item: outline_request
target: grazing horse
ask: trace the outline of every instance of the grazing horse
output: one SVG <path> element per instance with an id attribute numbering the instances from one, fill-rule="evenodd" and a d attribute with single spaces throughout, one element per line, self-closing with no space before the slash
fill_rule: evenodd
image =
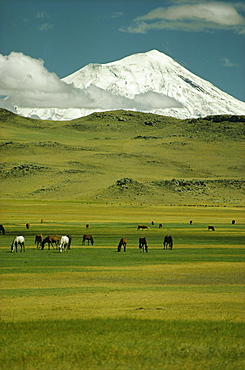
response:
<path id="1" fill-rule="evenodd" d="M 44 223 L 45 222 L 44 219 L 41 219 L 41 223 Z"/>
<path id="2" fill-rule="evenodd" d="M 85 235 L 87 234 L 83 235 L 82 243 L 84 244 L 86 239 L 88 242 L 88 246 L 90 241 L 93 246 L 94 242 L 94 241 L 92 236 L 90 235 Z"/>
<path id="3" fill-rule="evenodd" d="M 191 219 L 190 221 L 190 225 L 192 225 L 193 221 Z"/>
<path id="4" fill-rule="evenodd" d="M 232 225 L 236 224 L 235 223 L 235 220 L 232 220 Z"/>
<path id="5" fill-rule="evenodd" d="M 214 226 L 208 226 L 208 230 L 210 230 L 215 231 L 215 230 Z"/>
<path id="6" fill-rule="evenodd" d="M 59 245 L 60 237 L 56 235 L 52 236 L 47 236 L 41 243 L 41 249 L 43 250 L 46 243 L 48 243 L 48 248 L 50 251 L 50 244 L 51 244 L 53 249 L 54 249 L 54 245 L 53 245 L 54 243 L 57 248 L 58 243 Z"/>
<path id="7" fill-rule="evenodd" d="M 124 249 L 124 252 L 126 252 L 126 250 L 127 238 L 121 238 L 121 239 L 118 245 L 118 252 L 120 252 L 123 245 Z"/>
<path id="8" fill-rule="evenodd" d="M 36 249 L 37 247 L 37 250 L 40 244 L 40 247 L 43 241 L 43 235 L 41 234 L 37 234 L 35 238 Z"/>
<path id="9" fill-rule="evenodd" d="M 162 228 L 162 224 L 160 222 L 159 227 L 160 228 Z"/>
<path id="10" fill-rule="evenodd" d="M 86 229 L 89 229 L 90 228 L 90 224 L 86 224 Z"/>
<path id="11" fill-rule="evenodd" d="M 60 242 L 59 248 L 59 252 L 62 252 L 63 250 L 68 252 L 70 241 L 70 240 L 68 236 L 62 236 Z"/>
<path id="12" fill-rule="evenodd" d="M 25 253 L 25 240 L 23 236 L 18 236 L 14 238 L 12 243 L 11 246 L 11 252 L 14 252 L 14 248 L 15 249 L 17 253 L 17 246 L 20 245 L 21 250 L 20 250 L 22 253 L 22 249 Z"/>
<path id="13" fill-rule="evenodd" d="M 30 223 L 26 223 L 26 229 L 28 229 L 29 231 L 30 227 Z"/>
<path id="14" fill-rule="evenodd" d="M 71 235 L 67 235 L 68 239 L 69 239 L 68 246 L 68 250 L 70 250 L 71 243 L 72 239 L 72 236 Z"/>
<path id="15" fill-rule="evenodd" d="M 0 225 L 0 231 L 2 235 L 5 235 L 5 230 L 3 226 L 4 225 Z"/>
<path id="16" fill-rule="evenodd" d="M 164 245 L 164 249 L 166 249 L 167 251 L 168 247 L 172 250 L 173 246 L 173 241 L 172 236 L 168 235 L 167 234 L 164 238 L 163 245 Z"/>
<path id="17" fill-rule="evenodd" d="M 146 253 L 148 253 L 148 247 L 147 242 L 145 237 L 140 237 L 139 240 L 139 245 L 140 251 L 144 252 L 145 249 Z"/>
<path id="18" fill-rule="evenodd" d="M 140 230 L 141 229 L 142 230 L 147 229 L 149 228 L 145 225 L 138 225 L 138 228 L 136 229 Z"/>

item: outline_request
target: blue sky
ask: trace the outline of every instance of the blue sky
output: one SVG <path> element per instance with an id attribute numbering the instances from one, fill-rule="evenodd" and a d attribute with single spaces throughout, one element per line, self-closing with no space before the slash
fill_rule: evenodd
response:
<path id="1" fill-rule="evenodd" d="M 106 63 L 117 60 L 132 54 L 156 49 L 170 56 L 192 72 L 209 81 L 222 90 L 239 99 L 245 101 L 245 5 L 244 1 L 211 1 L 181 0 L 171 1 L 149 0 L 9 0 L 0 0 L 0 53 L 5 57 L 13 51 L 20 52 L 34 59 L 42 59 L 47 70 L 56 74 L 60 78 L 65 77 L 89 63 Z"/>

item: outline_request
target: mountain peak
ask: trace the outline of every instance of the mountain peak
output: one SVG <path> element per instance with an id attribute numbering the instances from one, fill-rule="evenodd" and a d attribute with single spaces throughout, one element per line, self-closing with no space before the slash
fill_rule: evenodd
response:
<path id="1" fill-rule="evenodd" d="M 203 117 L 211 115 L 245 115 L 245 103 L 238 100 L 217 88 L 209 82 L 197 76 L 183 67 L 170 57 L 159 51 L 154 49 L 147 52 L 134 54 L 117 61 L 104 64 L 89 64 L 81 69 L 63 79 L 63 81 L 85 92 L 89 89 L 89 97 L 99 106 L 95 108 L 76 108 L 60 109 L 56 108 L 50 109 L 26 109 L 17 108 L 17 113 L 27 116 L 35 115 L 43 119 L 71 120 L 94 112 L 117 109 L 128 109 L 154 113 L 181 119 Z M 125 108 L 125 97 L 131 107 Z M 106 106 L 101 105 L 101 97 L 106 101 Z M 167 103 L 161 105 L 161 101 Z"/>

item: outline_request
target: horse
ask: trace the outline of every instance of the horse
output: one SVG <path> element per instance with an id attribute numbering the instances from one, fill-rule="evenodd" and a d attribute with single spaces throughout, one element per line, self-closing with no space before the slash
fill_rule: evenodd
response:
<path id="1" fill-rule="evenodd" d="M 191 224 L 189 225 L 192 225 L 193 221 L 191 219 L 189 223 Z"/>
<path id="2" fill-rule="evenodd" d="M 215 230 L 214 226 L 208 226 L 208 230 L 210 230 L 215 231 Z"/>
<path id="3" fill-rule="evenodd" d="M 3 226 L 4 225 L 0 225 L 0 231 L 2 235 L 5 235 L 5 230 Z"/>
<path id="4" fill-rule="evenodd" d="M 147 254 L 148 252 L 148 247 L 147 242 L 145 237 L 140 237 L 139 240 L 139 245 L 140 251 L 144 252 L 144 249 Z"/>
<path id="5" fill-rule="evenodd" d="M 30 227 L 30 223 L 26 223 L 26 229 L 28 229 L 29 231 Z"/>
<path id="6" fill-rule="evenodd" d="M 142 229 L 140 230 L 147 229 L 149 228 L 145 225 L 138 225 L 138 228 L 137 229 L 139 230 Z"/>
<path id="7" fill-rule="evenodd" d="M 45 222 L 44 218 L 43 220 L 42 218 L 40 222 L 41 222 L 41 224 Z"/>
<path id="8" fill-rule="evenodd" d="M 47 236 L 41 243 L 41 249 L 43 250 L 46 243 L 48 243 L 48 248 L 50 251 L 50 245 L 51 243 L 53 250 L 54 248 L 53 243 L 57 247 L 58 244 L 60 240 L 60 237 L 56 235 L 52 236 Z"/>
<path id="9" fill-rule="evenodd" d="M 126 252 L 126 250 L 127 238 L 121 238 L 120 242 L 119 240 L 118 248 L 118 252 L 120 252 L 123 245 L 124 249 L 124 252 Z"/>
<path id="10" fill-rule="evenodd" d="M 86 229 L 89 229 L 90 228 L 90 224 L 86 224 Z"/>
<path id="11" fill-rule="evenodd" d="M 166 249 L 167 251 L 168 247 L 172 250 L 173 246 L 173 241 L 172 236 L 168 235 L 167 234 L 164 238 L 163 245 L 164 245 L 164 249 Z"/>
<path id="12" fill-rule="evenodd" d="M 236 224 L 235 223 L 235 220 L 232 220 L 232 225 Z"/>
<path id="13" fill-rule="evenodd" d="M 162 228 L 162 224 L 160 222 L 159 227 L 160 228 Z"/>
<path id="14" fill-rule="evenodd" d="M 72 239 L 72 236 L 71 235 L 67 235 L 68 239 L 69 239 L 68 246 L 68 250 L 70 250 L 71 243 Z"/>
<path id="15" fill-rule="evenodd" d="M 16 236 L 13 240 L 11 246 L 11 252 L 14 252 L 14 248 L 15 249 L 17 253 L 17 246 L 20 245 L 21 250 L 20 250 L 22 253 L 22 249 L 25 253 L 25 240 L 23 236 Z"/>
<path id="16" fill-rule="evenodd" d="M 86 239 L 88 242 L 88 246 L 90 241 L 93 246 L 94 242 L 94 241 L 92 236 L 90 235 L 85 235 L 87 234 L 83 235 L 82 243 L 84 244 Z"/>
<path id="17" fill-rule="evenodd" d="M 43 235 L 41 234 L 37 234 L 35 238 L 36 249 L 37 247 L 37 250 L 40 244 L 40 247 L 43 240 Z"/>
<path id="18" fill-rule="evenodd" d="M 63 249 L 68 252 L 70 241 L 69 237 L 67 236 L 62 236 L 60 242 L 59 248 L 59 252 L 61 252 L 62 254 Z"/>

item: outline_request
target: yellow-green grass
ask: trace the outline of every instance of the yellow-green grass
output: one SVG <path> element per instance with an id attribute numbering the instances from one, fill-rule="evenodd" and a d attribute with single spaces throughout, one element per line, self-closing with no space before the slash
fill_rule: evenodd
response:
<path id="1" fill-rule="evenodd" d="M 33 272 L 33 266 L 27 267 L 30 263 L 28 257 L 24 256 L 19 262 L 21 272 L 15 273 L 15 267 L 7 268 L 1 278 L 2 297 L 1 302 L 1 316 L 4 321 L 24 321 L 48 319 L 86 319 L 99 317 L 104 318 L 124 318 L 174 320 L 198 320 L 244 322 L 244 263 L 222 262 L 167 264 L 163 255 L 161 265 L 151 264 L 151 256 L 156 252 L 152 249 L 148 257 L 137 255 L 140 265 L 119 267 L 70 265 L 66 266 L 36 266 L 38 273 Z M 73 250 L 69 254 L 74 253 L 81 264 L 83 259 L 78 257 L 78 252 Z M 129 259 L 133 252 L 127 251 Z M 105 255 L 99 249 L 98 255 Z M 67 258 L 59 255 L 55 258 Z M 112 249 L 106 252 L 112 254 Z M 128 266 L 133 263 L 128 260 Z M 86 253 L 91 253 L 88 249 Z M 12 265 L 16 266 L 16 261 Z"/>
<path id="2" fill-rule="evenodd" d="M 9 315 L 9 300 L 15 302 L 20 309 L 18 300 L 26 302 L 27 306 L 35 306 L 39 300 L 50 300 L 55 304 L 60 304 L 59 295 L 61 294 L 67 305 L 71 304 L 73 314 L 76 315 L 76 304 L 81 306 L 80 299 L 85 302 L 92 300 L 89 307 L 97 302 L 102 305 L 101 309 L 88 310 L 92 316 L 140 315 L 145 318 L 152 303 L 152 318 L 161 316 L 166 302 L 171 305 L 171 298 L 178 307 L 175 312 L 177 320 L 185 315 L 188 319 L 220 317 L 222 308 L 226 307 L 232 319 L 242 320 L 242 313 L 224 303 L 228 295 L 228 300 L 233 296 L 231 305 L 241 304 L 242 298 L 241 292 L 243 286 L 244 226 L 241 222 L 243 212 L 239 209 L 203 209 L 179 207 L 152 207 L 147 211 L 141 207 L 134 209 L 122 206 L 117 208 L 111 206 L 70 204 L 63 202 L 50 202 L 51 208 L 56 210 L 56 220 L 46 221 L 43 225 L 36 218 L 36 224 L 32 212 L 36 212 L 31 203 L 22 201 L 22 212 L 16 207 L 16 219 L 9 219 L 5 226 L 6 235 L 1 237 L 0 249 L 2 254 L 1 281 L 3 291 L 8 293 L 4 300 L 5 313 L 4 318 L 12 320 L 17 315 Z M 41 233 L 45 236 L 55 234 L 62 235 L 71 234 L 73 238 L 71 251 L 67 254 L 60 254 L 55 250 L 48 250 L 47 245 L 43 251 L 35 249 L 34 238 L 37 233 Z M 13 236 L 23 234 L 26 239 L 26 253 L 9 254 Z M 147 237 L 149 248 L 149 254 L 140 254 L 138 248 L 138 238 L 143 235 Z M 163 236 L 170 233 L 174 239 L 174 251 L 163 251 Z M 115 253 L 120 237 L 128 237 L 127 253 Z M 82 234 L 90 232 L 96 241 L 94 247 L 82 245 Z M 27 313 L 26 319 L 37 318 L 38 306 L 26 311 L 25 304 L 23 311 Z M 146 311 L 134 312 L 136 301 L 146 304 Z M 145 231 L 137 231 L 138 220 L 148 225 L 149 229 Z M 30 230 L 25 230 L 24 214 L 31 223 Z M 128 310 L 120 308 L 122 298 L 129 303 Z M 77 222 L 76 208 L 83 214 L 81 222 Z M 206 230 L 210 222 L 215 226 L 216 232 Z M 173 318 L 172 312 L 167 309 L 163 317 Z M 198 301 L 201 306 L 208 304 L 209 311 L 198 308 Z M 110 299 L 101 300 L 108 288 Z M 192 300 L 190 312 L 188 301 L 184 304 L 187 295 Z M 190 213 L 193 217 L 193 225 L 188 225 Z M 237 220 L 235 226 L 230 223 L 234 215 Z M 90 221 L 90 230 L 85 229 L 86 221 Z M 161 219 L 164 228 L 158 229 L 158 223 Z M 89 209 L 89 217 L 85 218 L 85 208 Z M 113 303 L 108 312 L 106 308 L 108 303 Z M 41 314 L 50 317 L 50 312 L 46 311 Z M 217 301 L 215 306 L 211 304 L 214 297 Z M 153 226 L 149 220 L 156 220 Z M 68 214 L 72 207 L 73 215 Z M 162 221 L 163 214 L 167 222 Z M 81 317 L 87 313 L 81 311 Z M 24 319 L 22 312 L 19 316 Z"/>
<path id="3" fill-rule="evenodd" d="M 1 345 L 0 365 L 2 369 L 146 369 L 192 370 L 200 369 L 221 370 L 244 369 L 244 216 L 242 188 L 234 182 L 215 183 L 207 188 L 193 188 L 183 192 L 155 185 L 151 182 L 175 179 L 241 179 L 243 168 L 241 123 L 186 122 L 169 118 L 128 112 L 108 112 L 69 122 L 54 122 L 30 120 L 8 114 L 0 121 L 3 146 L 1 201 L 1 222 L 5 227 L 6 235 L 0 235 Z M 73 236 L 70 253 L 61 253 L 52 249 L 36 250 L 34 243 L 35 234 Z M 144 187 L 115 190 L 111 185 L 123 177 L 131 177 Z M 15 235 L 24 235 L 26 242 L 26 253 L 10 253 L 11 242 Z M 149 254 L 139 253 L 138 240 L 139 236 L 146 236 L 149 246 Z M 163 236 L 170 233 L 174 239 L 174 250 L 163 250 Z M 128 237 L 127 252 L 116 252 L 120 237 Z M 95 246 L 82 245 L 82 235 L 86 233 L 93 234 Z M 150 227 L 144 231 L 137 231 L 139 223 Z M 215 231 L 207 231 L 207 225 L 215 225 Z M 28 221 L 31 225 L 28 231 L 25 226 Z"/>
<path id="4" fill-rule="evenodd" d="M 135 112 L 116 111 L 82 118 L 69 122 L 54 122 L 26 119 L 10 114 L 1 119 L 3 113 L 0 112 L 1 137 L 3 158 L 1 192 L 3 197 L 10 199 L 16 198 L 78 200 L 134 204 L 168 204 L 184 205 L 193 204 L 237 206 L 244 204 L 244 198 L 241 187 L 235 185 L 213 184 L 202 187 L 183 188 L 184 192 L 157 186 L 154 182 L 174 179 L 240 180 L 243 176 L 244 166 L 243 159 L 242 122 L 212 122 L 184 121 L 166 117 Z M 110 187 L 124 177 L 133 179 L 142 185 L 141 191 L 131 188 L 113 193 Z M 24 170 L 19 166 L 26 166 Z"/>
<path id="5" fill-rule="evenodd" d="M 223 207 L 180 207 L 111 205 L 69 201 L 37 201 L 24 199 L 3 201 L 3 216 L 6 235 L 0 235 L 1 275 L 1 341 L 3 345 L 0 362 L 3 369 L 147 369 L 226 369 L 244 369 L 244 224 L 243 209 Z M 34 245 L 34 236 L 40 232 L 44 235 L 56 234 L 61 235 L 72 234 L 73 238 L 71 249 L 67 254 L 51 249 L 37 250 Z M 22 234 L 26 239 L 26 253 L 10 253 L 10 245 L 14 236 Z M 174 250 L 163 250 L 163 236 L 170 232 L 174 239 Z M 149 254 L 140 253 L 138 249 L 138 238 L 145 235 L 149 244 Z M 122 236 L 128 238 L 127 252 L 116 252 L 118 241 Z M 94 236 L 95 243 L 93 247 L 82 244 L 82 235 L 88 232 Z M 142 222 L 150 228 L 145 231 L 138 231 L 137 227 Z M 209 224 L 215 225 L 215 232 L 206 230 Z M 30 222 L 30 230 L 25 229 L 26 222 Z M 86 230 L 85 224 L 90 222 L 90 229 Z M 163 225 L 162 229 L 157 228 L 160 221 Z M 232 219 L 236 219 L 236 225 L 231 224 Z M 40 222 L 41 218 L 45 218 L 45 224 Z M 191 218 L 194 225 L 188 224 Z"/>

